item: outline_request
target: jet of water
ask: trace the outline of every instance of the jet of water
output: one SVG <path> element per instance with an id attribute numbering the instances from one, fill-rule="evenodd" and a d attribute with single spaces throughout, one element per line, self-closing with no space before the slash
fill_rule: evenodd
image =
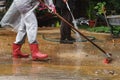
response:
<path id="1" fill-rule="evenodd" d="M 70 8 L 68 4 L 68 2 L 66 2 L 66 5 L 71 15 L 73 20 L 73 24 L 76 29 L 78 29 L 77 22 L 74 17 Z M 76 41 L 81 41 L 81 37 L 78 32 L 75 31 L 76 36 L 74 37 L 76 37 Z"/>

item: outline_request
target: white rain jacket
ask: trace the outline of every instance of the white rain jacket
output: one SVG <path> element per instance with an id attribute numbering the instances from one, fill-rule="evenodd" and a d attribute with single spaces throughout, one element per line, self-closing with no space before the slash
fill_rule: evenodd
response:
<path id="1" fill-rule="evenodd" d="M 14 0 L 11 5 L 9 9 L 2 19 L 0 23 L 2 27 L 9 26 L 13 27 L 14 29 L 14 30 L 18 31 L 18 30 L 22 29 L 23 25 L 24 27 L 24 21 L 23 23 L 22 16 L 23 14 L 27 14 L 26 17 L 30 15 L 35 9 L 35 7 L 36 9 L 39 4 L 39 1 L 37 0 Z M 48 5 L 53 5 L 53 1 L 51 0 L 45 0 L 45 3 Z M 33 22 L 37 20 L 34 20 L 32 19 Z"/>

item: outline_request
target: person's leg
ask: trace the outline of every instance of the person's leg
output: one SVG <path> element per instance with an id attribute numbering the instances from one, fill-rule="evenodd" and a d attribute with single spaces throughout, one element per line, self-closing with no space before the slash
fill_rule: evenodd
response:
<path id="1" fill-rule="evenodd" d="M 17 18 L 20 18 L 20 22 L 17 23 L 20 24 L 19 27 L 18 31 L 15 42 L 14 42 L 12 47 L 13 49 L 13 50 L 12 54 L 14 58 L 20 58 L 18 57 L 22 58 L 26 58 L 29 57 L 29 54 L 25 54 L 21 52 L 21 48 L 24 42 L 25 42 L 26 34 L 26 29 L 24 23 L 24 15 L 20 14 L 20 17 Z M 17 8 L 16 10 L 18 11 Z M 14 17 L 14 16 L 13 15 L 13 17 Z"/>
<path id="2" fill-rule="evenodd" d="M 66 24 L 62 19 L 61 24 L 60 32 L 61 36 L 61 40 L 65 40 L 67 37 L 66 31 L 67 27 L 66 28 Z M 61 12 L 61 16 L 65 19 L 67 20 L 67 17 L 66 10 L 62 10 Z"/>
<path id="3" fill-rule="evenodd" d="M 63 43 L 67 43 L 72 44 L 73 42 L 72 41 L 68 41 L 69 40 L 72 38 L 71 35 L 71 29 L 68 24 L 63 21 L 62 20 L 61 25 L 60 31 L 61 37 L 60 42 Z M 65 9 L 66 10 L 62 10 L 62 17 L 68 21 L 68 22 L 72 23 L 71 16 L 71 15 L 69 11 Z M 64 40 L 66 41 L 61 41 Z M 67 41 L 65 40 L 67 39 Z"/>
<path id="4" fill-rule="evenodd" d="M 71 29 L 69 25 L 67 23 L 66 25 L 66 34 L 67 40 L 71 41 L 75 41 L 75 40 L 71 35 Z M 73 24 L 72 21 L 72 17 L 69 11 L 67 9 L 66 14 L 66 19 L 69 23 Z"/>
<path id="5" fill-rule="evenodd" d="M 33 60 L 37 60 L 40 59 L 41 60 L 46 58 L 49 56 L 46 54 L 44 54 L 39 51 L 38 44 L 36 40 L 38 27 L 36 17 L 34 13 L 32 11 L 31 13 L 26 16 L 28 17 L 25 17 L 25 23 L 27 32 L 28 40 L 30 44 L 31 54 L 32 52 L 32 58 Z"/>
<path id="6" fill-rule="evenodd" d="M 30 56 L 27 54 L 23 54 L 21 51 L 22 44 L 25 42 L 26 33 L 25 29 L 21 29 L 23 30 L 19 30 L 17 34 L 15 42 L 13 44 L 13 53 L 12 53 L 14 58 L 20 58 L 18 57 L 22 58 L 26 58 Z M 25 28 L 25 27 L 24 26 L 24 28 Z"/>

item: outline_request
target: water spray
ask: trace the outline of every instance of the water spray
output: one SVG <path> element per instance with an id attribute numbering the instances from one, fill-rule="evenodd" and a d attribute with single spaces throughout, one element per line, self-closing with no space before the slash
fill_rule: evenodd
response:
<path id="1" fill-rule="evenodd" d="M 112 60 L 111 56 L 113 56 L 109 53 L 108 53 L 96 44 L 93 42 L 83 34 L 71 24 L 65 19 L 56 12 L 55 14 L 54 12 L 55 15 L 69 25 L 69 27 L 73 29 L 77 32 L 83 37 L 87 40 L 97 48 L 102 52 L 104 53 L 102 54 L 104 54 L 106 58 L 104 59 L 104 63 L 107 64 L 111 62 Z M 43 4 L 50 10 L 49 8 L 43 1 L 39 0 L 42 4 Z"/>
<path id="2" fill-rule="evenodd" d="M 68 24 L 69 26 L 70 27 L 80 34 L 80 35 L 90 42 L 92 44 L 101 51 L 102 51 L 106 58 L 104 59 L 104 63 L 107 64 L 111 62 L 112 60 L 111 56 L 113 56 L 109 53 L 108 53 L 96 44 L 93 42 L 83 34 L 71 24 L 57 13 L 55 13 L 56 16 Z"/>
<path id="3" fill-rule="evenodd" d="M 72 17 L 73 21 L 72 21 L 75 28 L 78 29 L 77 23 L 75 19 L 71 10 L 67 1 L 66 0 L 66 5 Z M 76 41 L 81 41 L 81 38 L 78 32 L 75 31 L 76 37 L 77 38 Z"/>

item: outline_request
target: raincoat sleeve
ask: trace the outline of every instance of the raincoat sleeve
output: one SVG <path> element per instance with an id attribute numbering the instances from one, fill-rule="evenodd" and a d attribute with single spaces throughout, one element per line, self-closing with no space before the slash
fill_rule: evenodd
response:
<path id="1" fill-rule="evenodd" d="M 0 20 L 0 25 L 3 27 L 7 27 L 8 26 L 13 27 L 14 31 L 18 31 L 18 29 L 22 26 L 24 26 L 23 18 L 22 15 L 25 15 L 25 17 L 29 16 L 32 12 L 33 14 L 33 12 L 35 9 L 35 7 L 36 9 L 39 4 L 39 1 L 35 0 L 13 0 L 13 1 L 10 7 L 6 13 L 3 17 L 1 21 Z"/>
<path id="2" fill-rule="evenodd" d="M 49 6 L 54 6 L 53 0 L 44 0 L 45 4 Z"/>
<path id="3" fill-rule="evenodd" d="M 47 5 L 50 10 L 50 12 L 56 13 L 56 9 L 54 4 L 53 1 L 54 0 L 44 0 L 45 4 Z"/>

